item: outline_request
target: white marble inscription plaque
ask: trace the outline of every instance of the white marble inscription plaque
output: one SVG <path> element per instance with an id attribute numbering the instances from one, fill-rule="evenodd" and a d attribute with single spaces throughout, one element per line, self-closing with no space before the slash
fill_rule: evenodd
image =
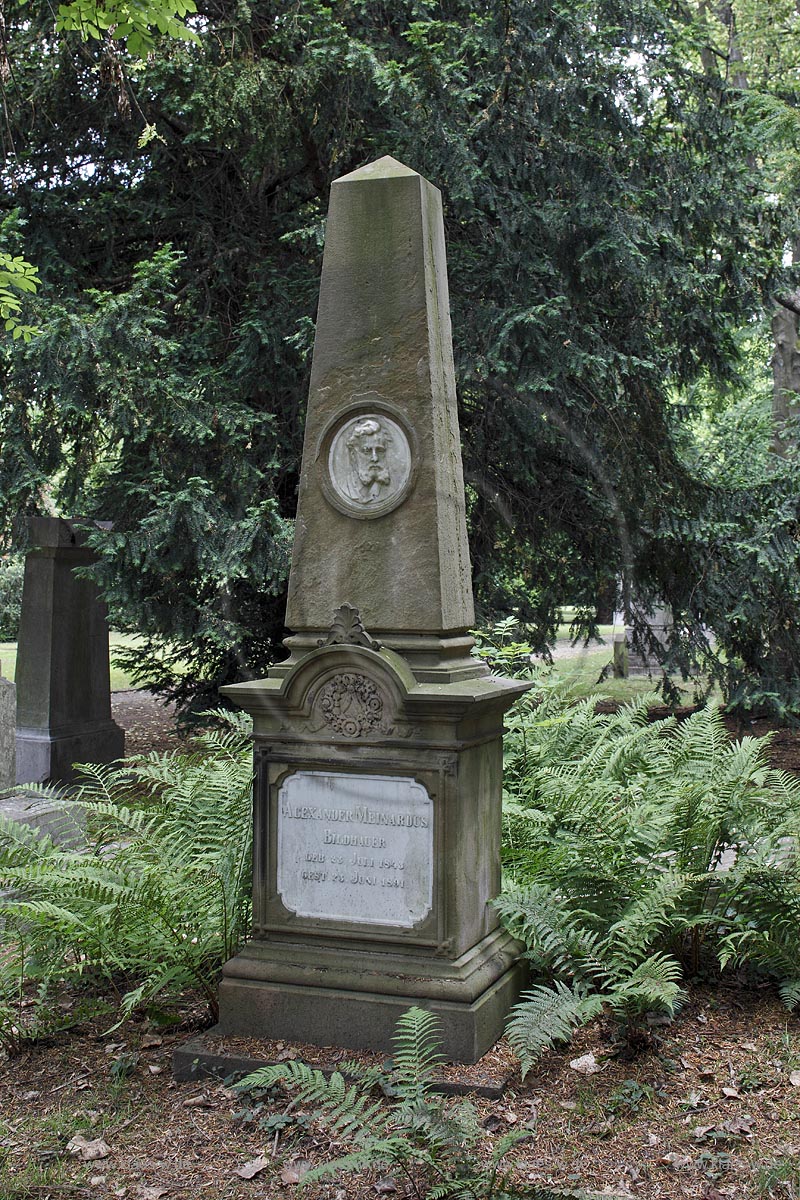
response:
<path id="1" fill-rule="evenodd" d="M 365 412 L 346 421 L 331 440 L 328 460 L 328 469 L 331 485 L 340 505 L 355 515 L 365 516 L 381 514 L 394 508 L 405 496 L 411 475 L 411 449 L 405 433 L 398 423 L 383 413 Z"/>
<path id="2" fill-rule="evenodd" d="M 405 777 L 300 770 L 287 777 L 278 791 L 278 853 L 277 888 L 285 907 L 299 916 L 411 928 L 431 912 L 433 877 L 433 802 L 422 784 Z"/>

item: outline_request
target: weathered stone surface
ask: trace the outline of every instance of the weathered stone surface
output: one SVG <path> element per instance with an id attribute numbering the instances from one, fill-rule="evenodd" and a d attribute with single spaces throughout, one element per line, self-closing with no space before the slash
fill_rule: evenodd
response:
<path id="1" fill-rule="evenodd" d="M 319 1044 L 388 1052 L 394 1049 L 393 1038 L 397 1021 L 411 1006 L 417 1005 L 435 1012 L 441 1019 L 441 1049 L 446 1059 L 458 1062 L 474 1063 L 488 1051 L 500 1034 L 509 1009 L 517 1000 L 525 981 L 522 964 L 516 962 L 470 1003 L 420 997 L 416 988 L 405 994 L 356 992 L 346 987 L 305 987 L 287 983 L 275 984 L 225 978 L 220 1000 L 230 1011 L 248 1015 L 234 1029 L 222 1020 L 217 1030 L 221 1034 L 252 1034 L 261 1029 L 270 1029 L 270 1036 Z"/>
<path id="2" fill-rule="evenodd" d="M 80 804 L 69 801 L 62 801 L 25 792 L 17 792 L 0 799 L 0 817 L 26 825 L 41 835 L 48 837 L 57 844 L 70 849 L 84 844 L 84 811 Z"/>
<path id="3" fill-rule="evenodd" d="M 665 652 L 669 644 L 673 626 L 672 614 L 670 608 L 656 605 L 646 610 L 635 604 L 636 616 L 645 624 L 645 631 L 637 637 L 632 626 L 625 623 L 624 614 L 616 614 L 613 638 L 613 651 L 614 673 L 616 677 L 663 677 L 663 667 L 656 651 L 661 647 Z"/>
<path id="4" fill-rule="evenodd" d="M 73 778 L 73 762 L 110 762 L 124 755 L 124 733 L 111 718 L 108 628 L 105 607 L 93 582 L 76 574 L 75 569 L 91 564 L 94 556 L 86 544 L 86 523 L 36 516 L 29 521 L 33 548 L 26 557 L 17 662 L 17 782 L 64 781 Z"/>
<path id="5" fill-rule="evenodd" d="M 16 722 L 16 689 L 14 683 L 0 675 L 0 789 L 13 787 L 16 780 L 15 730 Z"/>
<path id="6" fill-rule="evenodd" d="M 334 607 L 356 602 L 369 632 L 397 649 L 392 634 L 444 635 L 467 631 L 474 623 L 458 425 L 440 192 L 417 173 L 387 157 L 333 183 L 323 266 L 286 625 L 298 633 L 327 631 Z M 391 513 L 391 537 L 385 530 Z"/>
<path id="7" fill-rule="evenodd" d="M 286 1058 L 271 1059 L 264 1044 L 264 1053 L 254 1057 L 251 1053 L 245 1054 L 228 1038 L 223 1042 L 218 1041 L 210 1034 L 201 1034 L 173 1050 L 173 1076 L 178 1081 L 197 1081 L 207 1078 L 238 1079 L 266 1066 L 275 1065 Z M 479 1064 L 474 1070 L 466 1068 L 457 1076 L 450 1067 L 446 1075 L 435 1068 L 430 1080 L 431 1091 L 445 1095 L 475 1095 L 492 1099 L 500 1099 L 517 1073 L 512 1063 Z M 342 1063 L 339 1055 L 335 1053 L 326 1061 L 315 1054 L 311 1064 L 328 1077 L 335 1071 L 341 1071 Z M 247 1038 L 247 1049 L 253 1051 L 252 1040 Z"/>
<path id="8" fill-rule="evenodd" d="M 470 654 L 473 616 L 439 194 L 425 179 L 388 158 L 334 183 L 326 245 L 287 619 L 291 656 L 262 679 L 225 687 L 224 694 L 253 715 L 255 744 L 253 938 L 223 969 L 218 1034 L 290 1038 L 391 1051 L 395 1022 L 414 1003 L 441 1015 L 447 1056 L 472 1063 L 495 1041 L 522 982 L 517 943 L 501 929 L 491 899 L 499 892 L 503 713 L 529 685 L 492 676 Z"/>

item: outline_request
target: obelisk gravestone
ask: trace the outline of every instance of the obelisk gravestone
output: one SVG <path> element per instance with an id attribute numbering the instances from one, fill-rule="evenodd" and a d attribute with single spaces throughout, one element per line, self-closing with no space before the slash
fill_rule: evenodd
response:
<path id="1" fill-rule="evenodd" d="M 391 158 L 384 158 L 333 183 L 325 249 L 287 613 L 289 658 L 262 680 L 231 685 L 224 694 L 253 714 L 255 746 L 253 938 L 224 968 L 218 1031 L 389 1050 L 396 1017 L 415 1003 L 442 1015 L 447 1056 L 472 1062 L 492 1044 L 520 987 L 517 946 L 501 928 L 489 901 L 499 892 L 502 714 L 527 685 L 493 678 L 470 653 L 474 619 L 454 378 L 441 199 L 431 183 Z"/>

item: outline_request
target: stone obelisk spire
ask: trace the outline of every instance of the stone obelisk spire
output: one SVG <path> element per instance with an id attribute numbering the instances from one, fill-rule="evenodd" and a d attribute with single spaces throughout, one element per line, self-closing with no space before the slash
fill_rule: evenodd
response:
<path id="1" fill-rule="evenodd" d="M 422 677 L 460 678 L 480 673 L 481 667 L 467 657 L 470 643 L 465 635 L 474 622 L 455 387 L 441 198 L 439 190 L 417 173 L 388 156 L 333 182 L 326 237 L 286 624 L 299 636 L 289 641 L 296 653 L 312 646 L 329 630 L 333 611 L 347 603 L 359 609 L 364 626 L 384 644 L 399 651 Z"/>

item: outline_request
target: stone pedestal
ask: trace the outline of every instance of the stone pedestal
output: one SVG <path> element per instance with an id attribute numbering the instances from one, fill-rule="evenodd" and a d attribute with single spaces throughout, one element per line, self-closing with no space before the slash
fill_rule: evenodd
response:
<path id="1" fill-rule="evenodd" d="M 220 1033 L 248 1034 L 268 1029 L 269 1036 L 389 1051 L 396 1018 L 415 1002 L 443 1016 L 446 1056 L 473 1063 L 494 1043 L 521 984 L 517 944 L 502 930 L 488 901 L 500 891 L 500 794 L 502 770 L 502 713 L 528 685 L 484 676 L 445 685 L 418 682 L 402 658 L 391 651 L 355 645 L 329 645 L 312 652 L 284 676 L 228 688 L 224 691 L 254 715 L 256 755 L 253 940 L 225 968 L 220 993 Z"/>
<path id="2" fill-rule="evenodd" d="M 416 1003 L 442 1016 L 445 1055 L 472 1063 L 495 1042 L 523 981 L 517 945 L 501 928 L 490 902 L 500 890 L 502 715 L 528 684 L 490 677 L 485 666 L 470 655 L 474 619 L 452 352 L 441 200 L 437 189 L 412 170 L 387 157 L 333 183 L 327 231 L 287 611 L 290 657 L 265 679 L 224 687 L 224 694 L 253 715 L 255 747 L 253 938 L 225 967 L 220 992 L 220 1035 L 258 1035 L 390 1052 L 396 1018 Z"/>
<path id="3" fill-rule="evenodd" d="M 106 610 L 94 583 L 75 574 L 75 568 L 89 565 L 95 558 L 86 544 L 86 523 L 46 517 L 33 517 L 30 522 L 32 549 L 26 558 L 16 672 L 17 690 L 16 770 L 17 782 L 70 781 L 74 762 L 111 762 L 124 756 L 124 733 L 111 718 L 109 648 Z"/>

